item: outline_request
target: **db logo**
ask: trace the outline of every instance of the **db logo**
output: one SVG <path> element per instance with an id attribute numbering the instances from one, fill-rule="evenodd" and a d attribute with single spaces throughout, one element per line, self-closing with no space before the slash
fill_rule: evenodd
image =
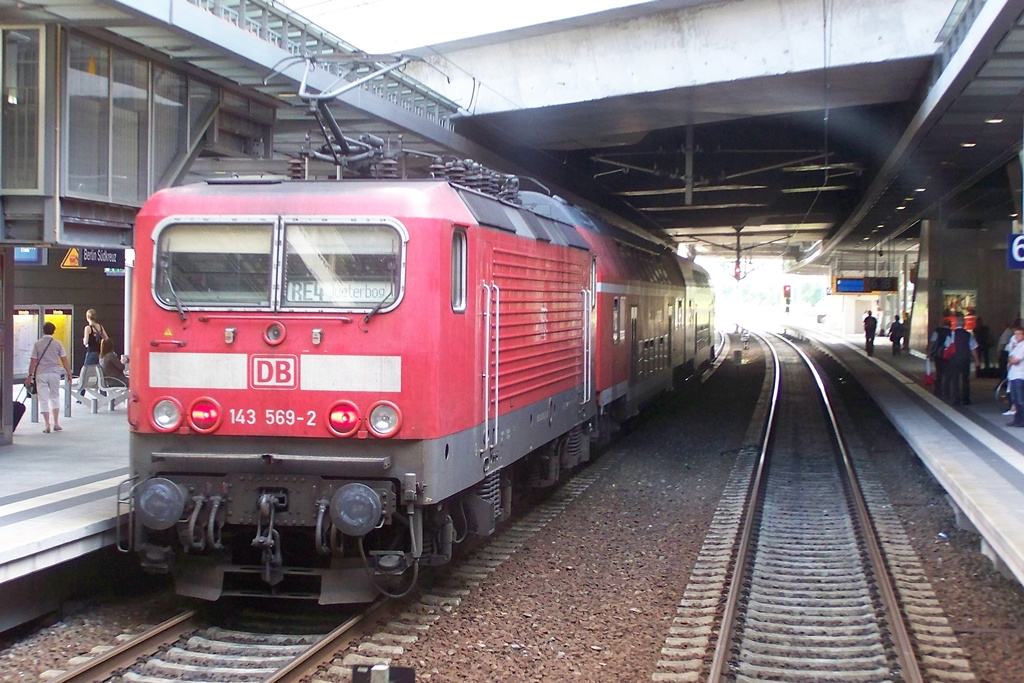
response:
<path id="1" fill-rule="evenodd" d="M 250 387 L 257 388 L 293 389 L 298 388 L 297 377 L 296 356 L 263 356 L 255 355 L 251 357 L 250 372 Z"/>

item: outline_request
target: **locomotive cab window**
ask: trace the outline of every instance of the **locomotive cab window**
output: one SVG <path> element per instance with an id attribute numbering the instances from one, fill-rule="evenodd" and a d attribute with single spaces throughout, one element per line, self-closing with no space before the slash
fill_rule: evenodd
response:
<path id="1" fill-rule="evenodd" d="M 453 232 L 451 251 L 451 303 L 453 312 L 462 312 L 466 311 L 467 291 L 467 237 L 464 230 L 457 229 Z"/>
<path id="2" fill-rule="evenodd" d="M 159 232 L 154 289 L 159 301 L 168 307 L 193 306 L 197 307 L 244 306 L 267 307 L 270 303 L 272 224 L 232 224 L 204 223 L 173 223 Z"/>
<path id="3" fill-rule="evenodd" d="M 383 311 L 391 308 L 399 300 L 402 280 L 402 237 L 393 226 L 377 223 L 305 223 L 297 221 L 285 224 L 285 263 L 281 308 L 330 308 Z"/>

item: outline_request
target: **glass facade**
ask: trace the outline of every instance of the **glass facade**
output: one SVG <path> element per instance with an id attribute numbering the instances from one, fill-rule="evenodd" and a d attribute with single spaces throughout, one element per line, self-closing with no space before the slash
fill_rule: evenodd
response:
<path id="1" fill-rule="evenodd" d="M 3 50 L 2 57 L 3 76 L 2 81 L 2 130 L 0 162 L 0 183 L 5 190 L 34 190 L 39 188 L 40 176 L 39 142 L 40 124 L 40 76 L 41 37 L 38 29 L 9 29 L 2 31 Z"/>
<path id="2" fill-rule="evenodd" d="M 177 163 L 188 152 L 188 136 L 187 79 L 180 74 L 158 67 L 154 67 L 153 106 L 154 133 L 153 138 L 153 170 L 157 188 L 166 186 L 169 182 L 168 173 L 175 170 Z"/>
<path id="3" fill-rule="evenodd" d="M 110 93 L 110 57 L 108 48 L 73 35 L 69 41 L 68 102 L 68 120 L 74 123 L 68 126 L 67 157 L 67 189 L 69 193 L 104 197 L 108 196 L 109 170 Z"/>
<path id="4" fill-rule="evenodd" d="M 61 196 L 139 207 L 156 190 L 174 184 L 182 173 L 184 163 L 195 150 L 225 97 L 237 103 L 237 112 L 231 113 L 248 132 L 236 134 L 239 149 L 254 155 L 273 120 L 274 111 L 238 93 L 230 93 L 145 58 L 65 28 L 55 29 L 65 38 L 62 69 L 55 82 L 62 85 L 62 93 L 48 93 L 44 86 L 48 28 L 38 27 L 0 27 L 0 191 L 25 194 L 39 193 L 54 180 L 45 176 L 60 168 L 62 175 L 56 181 Z M 61 117 L 55 132 L 43 128 L 43 121 L 55 115 L 43 106 L 62 97 Z M 60 140 L 59 164 L 52 150 L 43 151 L 50 140 Z"/>
<path id="5" fill-rule="evenodd" d="M 132 203 L 148 197 L 148 173 L 149 128 L 148 85 L 149 71 L 147 62 L 115 51 L 113 55 L 112 127 L 113 133 L 111 140 L 111 193 L 114 200 Z"/>
<path id="6" fill-rule="evenodd" d="M 191 149 L 196 145 L 217 105 L 221 94 L 217 88 L 91 39 L 72 34 L 68 42 L 66 174 L 65 195 L 140 206 L 152 192 L 173 183 Z"/>

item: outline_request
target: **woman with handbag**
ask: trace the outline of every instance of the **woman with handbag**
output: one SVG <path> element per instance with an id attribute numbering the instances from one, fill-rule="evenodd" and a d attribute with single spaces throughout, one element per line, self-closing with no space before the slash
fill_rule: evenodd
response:
<path id="1" fill-rule="evenodd" d="M 33 346 L 28 374 L 25 380 L 26 387 L 34 388 L 38 394 L 45 426 L 43 433 L 51 433 L 51 415 L 53 431 L 63 431 L 58 421 L 61 405 L 60 394 L 61 372 L 62 366 L 68 377 L 73 373 L 63 344 L 52 336 L 56 329 L 52 321 L 43 324 L 43 335 Z"/>

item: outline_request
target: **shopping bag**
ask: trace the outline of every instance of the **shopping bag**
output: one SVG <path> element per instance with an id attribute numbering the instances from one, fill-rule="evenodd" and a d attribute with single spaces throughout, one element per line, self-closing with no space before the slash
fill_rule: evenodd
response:
<path id="1" fill-rule="evenodd" d="M 923 385 L 929 386 L 934 385 L 936 380 L 932 366 L 930 358 L 925 358 L 925 374 L 923 380 Z"/>

